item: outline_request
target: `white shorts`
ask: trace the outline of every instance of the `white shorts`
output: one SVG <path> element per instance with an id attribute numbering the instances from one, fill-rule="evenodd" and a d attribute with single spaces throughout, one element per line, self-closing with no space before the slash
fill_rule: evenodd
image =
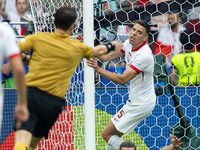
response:
<path id="1" fill-rule="evenodd" d="M 151 113 L 155 106 L 155 103 L 151 103 L 153 104 L 139 105 L 129 105 L 127 104 L 123 106 L 120 110 L 111 120 L 114 125 L 119 132 L 124 133 L 131 133 L 140 122 L 142 121 Z"/>

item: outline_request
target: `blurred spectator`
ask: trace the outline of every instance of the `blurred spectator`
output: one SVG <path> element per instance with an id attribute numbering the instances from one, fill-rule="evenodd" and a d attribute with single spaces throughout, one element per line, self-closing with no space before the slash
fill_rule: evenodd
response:
<path id="1" fill-rule="evenodd" d="M 117 2 L 113 1 L 111 2 L 105 2 L 103 5 L 103 9 L 105 14 L 107 14 L 112 13 L 112 12 L 117 10 L 116 3 Z"/>
<path id="2" fill-rule="evenodd" d="M 39 4 L 38 0 L 34 0 L 33 2 L 32 0 L 32 4 L 34 16 L 41 17 L 42 14 L 44 13 L 40 3 Z"/>
<path id="3" fill-rule="evenodd" d="M 152 17 L 150 23 L 151 24 L 150 28 L 150 32 L 151 34 L 149 36 L 148 41 L 149 45 L 152 50 L 153 54 L 155 50 L 155 39 L 157 39 L 158 34 L 160 29 L 161 29 L 168 24 L 166 21 L 168 17 L 168 14 L 161 14 L 163 15 L 153 16 Z"/>
<path id="4" fill-rule="evenodd" d="M 146 5 L 148 5 L 148 0 L 130 0 L 126 1 L 118 2 L 117 7 L 118 5 L 118 9 L 133 9 L 137 6 L 142 7 Z M 120 34 L 129 34 L 133 26 L 132 22 L 128 23 L 126 21 L 126 24 L 118 25 L 117 29 L 117 33 Z M 147 22 L 148 22 L 148 20 L 144 20 Z"/>
<path id="5" fill-rule="evenodd" d="M 169 13 L 168 16 L 168 25 L 164 26 L 160 31 L 156 40 L 155 49 L 154 53 L 155 55 L 159 53 L 161 53 L 165 58 L 167 67 L 170 67 L 171 65 L 171 60 L 174 54 L 177 54 L 181 52 L 182 51 L 182 47 L 180 41 L 179 42 L 180 32 L 181 32 L 186 29 L 181 24 L 181 18 L 180 18 L 178 13 Z"/>
<path id="6" fill-rule="evenodd" d="M 121 8 L 125 10 L 127 9 L 131 9 L 132 8 L 133 10 L 135 6 L 138 6 L 138 1 L 134 0 L 128 0 L 130 1 L 126 1 L 118 2 L 117 7 L 118 5 L 118 9 L 122 9 Z M 130 25 L 125 24 L 119 25 L 118 25 L 117 29 L 117 33 L 119 34 L 123 34 L 121 35 L 125 34 L 129 34 L 133 26 L 133 23 L 132 25 L 130 21 Z"/>
<path id="7" fill-rule="evenodd" d="M 200 50 L 200 16 L 199 18 L 200 11 L 200 7 L 195 7 L 191 9 L 188 9 L 188 13 L 189 21 L 186 25 L 186 28 L 191 31 L 195 32 L 196 42 L 195 41 L 197 49 L 199 52 Z"/>
<path id="8" fill-rule="evenodd" d="M 6 0 L 5 10 L 8 12 L 11 12 L 16 14 L 17 13 L 16 4 L 16 0 Z M 27 0 L 28 6 L 28 7 L 27 11 L 30 12 L 31 12 L 30 5 L 29 4 L 29 0 Z M 3 0 L 0 0 L 1 1 Z M 33 1 L 34 0 L 32 0 L 32 1 Z"/>
<path id="9" fill-rule="evenodd" d="M 110 1 L 104 0 L 93 0 L 94 6 L 94 16 L 101 16 L 106 15 L 110 13 L 114 13 L 117 9 L 116 1 L 114 0 L 108 0 Z M 103 27 L 103 26 L 101 27 L 96 30 L 95 29 L 95 33 L 96 37 L 101 37 L 101 35 L 106 35 L 110 33 L 111 32 L 116 32 L 116 26 Z"/>
<path id="10" fill-rule="evenodd" d="M 6 59 L 3 64 L 1 68 L 2 75 L 2 79 L 3 87 L 6 88 L 16 88 L 14 80 L 13 71 L 12 67 L 10 62 Z M 28 66 L 30 58 L 30 55 L 28 54 L 24 54 L 23 52 L 22 57 L 22 58 L 24 65 L 25 74 L 29 73 L 28 72 Z"/>
<path id="11" fill-rule="evenodd" d="M 130 25 L 118 25 L 117 29 L 117 33 L 120 34 L 129 34 L 133 26 L 133 23 L 132 26 L 130 22 Z"/>
<path id="12" fill-rule="evenodd" d="M 105 12 L 105 15 L 111 13 L 112 13 L 117 10 L 117 6 L 116 1 L 112 0 L 109 1 L 105 0 L 101 0 L 99 3 L 99 0 L 93 0 L 95 8 L 94 6 L 94 15 L 96 16 L 100 16 L 104 14 Z"/>
<path id="13" fill-rule="evenodd" d="M 3 20 L 3 17 L 2 17 L 1 12 L 0 12 L 0 23 Z M 1 8 L 2 1 L 0 0 L 0 8 Z M 0 11 L 2 11 L 0 10 Z"/>
<path id="14" fill-rule="evenodd" d="M 188 30 L 185 31 L 180 34 L 180 41 L 183 46 L 184 50 L 184 52 L 179 54 L 174 55 L 172 59 L 172 63 L 171 78 L 174 85 L 182 86 L 195 85 L 200 85 L 200 52 L 192 50 L 194 46 L 195 41 L 195 37 L 194 33 Z M 177 81 L 176 79 L 177 77 Z"/>
<path id="15" fill-rule="evenodd" d="M 1 12 L 1 16 L 2 15 L 4 19 L 10 20 L 12 22 L 19 22 L 21 21 L 21 17 L 25 17 L 27 14 L 26 10 L 27 10 L 28 5 L 27 0 L 16 0 L 16 5 L 15 5 L 17 10 L 17 14 L 12 12 L 6 11 L 5 8 L 5 0 L 2 1 L 1 10 L 0 8 Z M 14 30 L 15 30 L 18 35 L 23 35 L 25 34 L 25 30 L 20 28 L 22 27 L 19 25 L 13 25 Z"/>
<path id="16" fill-rule="evenodd" d="M 149 0 L 119 0 L 121 1 L 117 1 L 117 5 L 118 9 L 122 9 L 121 8 L 124 10 L 127 10 L 132 8 L 133 9 L 137 6 L 141 7 L 145 6 L 149 4 Z"/>
<path id="17" fill-rule="evenodd" d="M 119 9 L 128 10 L 133 7 L 129 7 L 131 6 L 129 1 L 125 0 L 127 1 L 118 1 L 120 2 L 116 1 L 117 7 Z M 134 3 L 130 3 L 133 4 L 134 6 Z"/>

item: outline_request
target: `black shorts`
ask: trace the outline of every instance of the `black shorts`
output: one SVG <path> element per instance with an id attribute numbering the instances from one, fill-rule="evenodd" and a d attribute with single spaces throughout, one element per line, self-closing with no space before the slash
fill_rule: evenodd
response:
<path id="1" fill-rule="evenodd" d="M 21 129 L 28 131 L 34 136 L 37 137 L 43 137 L 47 138 L 49 130 L 51 129 L 54 123 L 57 119 L 59 115 L 62 111 L 65 100 L 47 93 L 47 92 L 41 90 L 37 88 L 32 87 L 28 87 L 28 107 L 30 115 L 28 121 L 22 123 Z"/>

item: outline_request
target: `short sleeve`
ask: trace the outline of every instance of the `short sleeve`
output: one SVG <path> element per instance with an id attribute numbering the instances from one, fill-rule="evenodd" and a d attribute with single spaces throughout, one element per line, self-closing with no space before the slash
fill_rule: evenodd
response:
<path id="1" fill-rule="evenodd" d="M 15 40 L 15 36 L 14 32 L 12 28 L 8 26 L 6 26 L 6 30 L 5 43 L 4 42 L 5 48 L 5 53 L 6 57 L 10 59 L 14 57 L 15 56 L 16 56 L 20 55 L 20 51 L 18 46 L 17 45 L 16 41 Z"/>
<path id="2" fill-rule="evenodd" d="M 39 34 L 40 34 L 42 33 L 37 33 L 35 34 L 29 35 L 22 39 L 18 42 L 18 45 L 21 51 L 21 52 L 25 52 L 29 50 L 33 50 L 33 47 L 35 42 L 38 37 Z"/>
<path id="3" fill-rule="evenodd" d="M 93 49 L 92 47 L 88 47 L 87 45 L 83 43 L 78 41 L 81 45 L 80 45 L 83 51 L 83 57 L 88 59 L 92 57 L 93 55 L 94 50 Z"/>
<path id="4" fill-rule="evenodd" d="M 123 46 L 121 50 L 119 50 L 123 53 L 125 53 L 126 48 L 123 43 Z"/>
<path id="5" fill-rule="evenodd" d="M 149 64 L 149 58 L 147 57 L 145 57 L 145 55 L 138 54 L 134 57 L 133 62 L 130 66 L 130 67 L 136 71 L 138 73 L 139 73 L 145 70 L 146 66 L 147 68 Z"/>

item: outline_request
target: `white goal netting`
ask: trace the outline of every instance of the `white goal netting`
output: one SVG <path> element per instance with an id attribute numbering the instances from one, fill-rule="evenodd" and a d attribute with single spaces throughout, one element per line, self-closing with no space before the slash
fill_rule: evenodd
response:
<path id="1" fill-rule="evenodd" d="M 147 21 L 151 28 L 150 35 L 148 39 L 148 43 L 154 54 L 160 53 L 168 60 L 166 63 L 167 72 L 171 73 L 171 66 L 176 65 L 171 63 L 171 59 L 173 55 L 183 52 L 183 47 L 180 45 L 179 38 L 181 31 L 172 32 L 172 30 L 164 32 L 163 36 L 173 34 L 173 39 L 168 39 L 159 35 L 160 31 L 169 23 L 169 14 L 173 14 L 181 29 L 185 30 L 187 29 L 193 32 L 196 37 L 196 42 L 193 49 L 195 51 L 200 51 L 200 19 L 200 5 L 199 1 L 191 0 L 135 0 L 94 0 L 94 27 L 96 40 L 95 44 L 99 44 L 105 39 L 110 41 L 115 40 L 124 42 L 128 38 L 128 34 L 135 20 L 142 20 Z M 180 147 L 180 149 L 186 149 L 190 150 L 199 148 L 198 143 L 200 128 L 200 116 L 199 112 L 200 108 L 200 91 L 199 87 L 200 81 L 200 64 L 192 62 L 193 56 L 189 56 L 185 61 L 185 66 L 182 67 L 183 72 L 180 76 L 177 72 L 172 71 L 172 75 L 175 75 L 180 82 L 182 76 L 188 76 L 188 85 L 177 86 L 175 89 L 180 104 L 174 103 L 175 97 L 173 91 L 169 90 L 169 85 L 174 85 L 169 80 L 165 80 L 166 73 L 162 68 L 160 74 L 156 74 L 155 79 L 155 86 L 160 86 L 164 88 L 164 93 L 157 97 L 155 108 L 151 114 L 135 128 L 132 133 L 123 135 L 123 139 L 133 141 L 136 145 L 138 150 L 157 150 L 172 143 L 169 137 L 170 132 L 174 133 L 186 143 L 186 147 Z M 69 89 L 66 95 L 66 110 L 60 116 L 52 129 L 49 133 L 49 138 L 41 141 L 36 150 L 81 150 L 85 149 L 84 140 L 84 92 L 83 88 L 84 80 L 83 62 L 81 61 L 73 76 Z M 95 122 L 96 144 L 96 150 L 105 150 L 106 143 L 101 135 L 104 128 L 109 122 L 112 117 L 125 104 L 128 99 L 128 91 L 129 83 L 124 86 L 116 84 L 96 74 L 94 78 L 95 82 Z M 35 32 L 39 31 L 44 32 L 48 31 L 53 32 L 55 28 L 53 24 L 53 15 L 58 8 L 65 5 L 76 8 L 78 16 L 75 28 L 72 34 L 74 37 L 76 32 L 83 33 L 83 0 L 30 0 L 31 10 L 34 24 Z M 99 65 L 110 71 L 122 74 L 125 69 L 124 57 L 107 62 L 103 62 L 99 61 Z M 188 120 L 187 127 L 183 127 L 180 121 L 180 110 L 182 113 L 182 120 Z M 191 126 L 193 133 L 187 133 Z M 157 66 L 164 67 L 165 65 L 157 63 Z M 195 75 L 195 79 L 191 77 Z"/>

